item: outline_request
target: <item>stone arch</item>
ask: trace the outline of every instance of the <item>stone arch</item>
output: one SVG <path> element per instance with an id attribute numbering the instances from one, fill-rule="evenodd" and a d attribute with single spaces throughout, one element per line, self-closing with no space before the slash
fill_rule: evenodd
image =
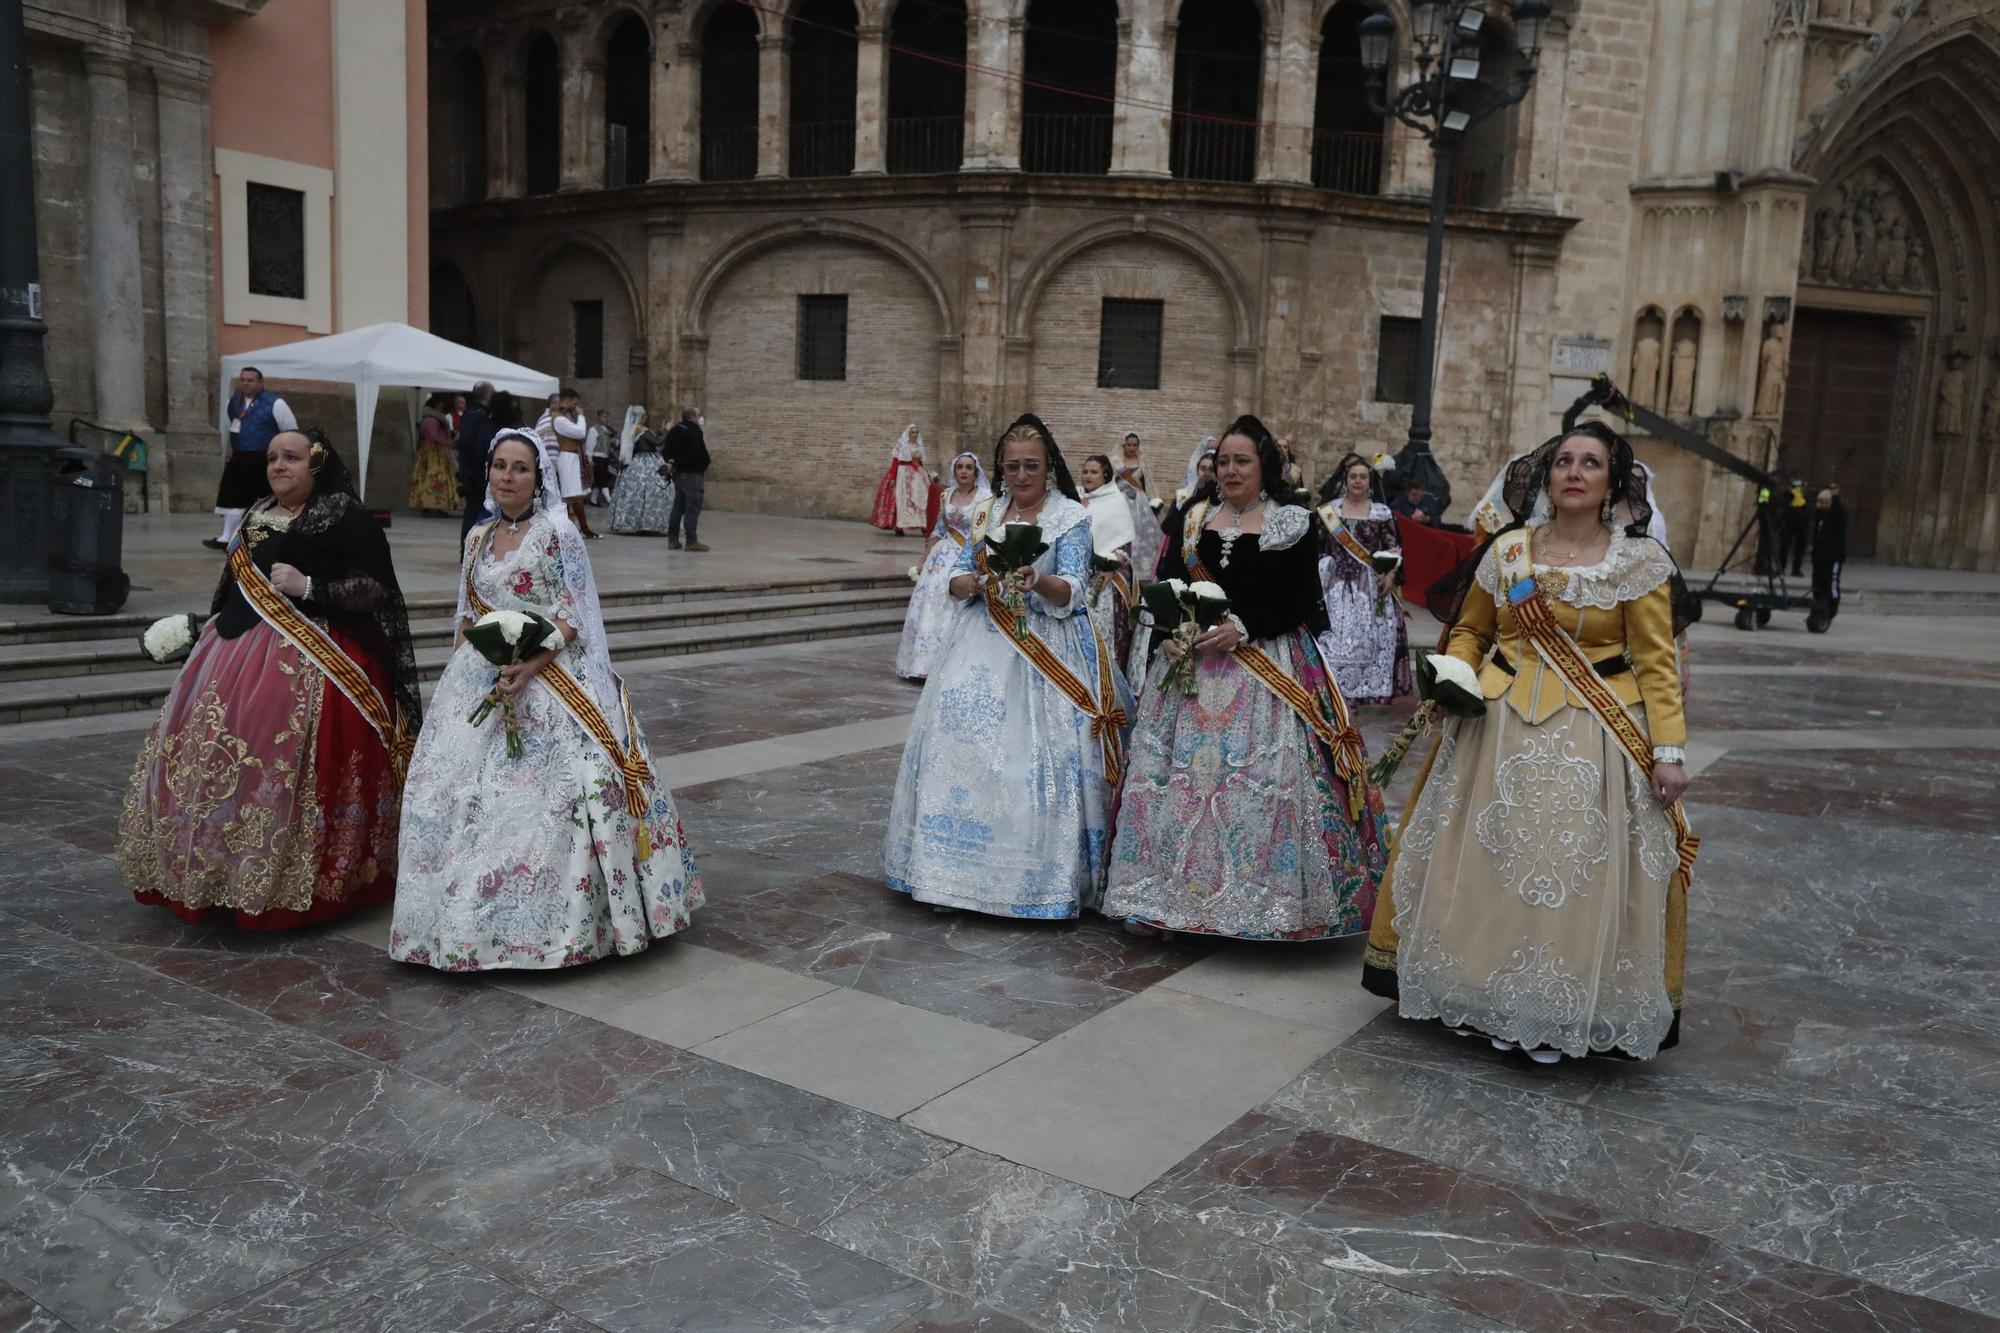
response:
<path id="1" fill-rule="evenodd" d="M 590 46 L 592 50 L 601 53 L 622 22 L 629 18 L 636 19 L 645 27 L 650 39 L 654 27 L 643 7 L 628 0 L 618 0 L 597 14 Z"/>
<path id="2" fill-rule="evenodd" d="M 477 295 L 464 268 L 452 257 L 434 253 L 430 262 L 429 283 L 430 331 L 438 336 L 480 350 L 484 350 L 479 330 Z"/>
<path id="3" fill-rule="evenodd" d="M 610 406 L 615 414 L 628 403 L 643 401 L 646 352 L 644 306 L 630 268 L 611 246 L 585 232 L 553 235 L 519 264 L 506 317 L 506 354 L 582 388 L 591 408 Z M 574 355 L 576 301 L 602 301 L 600 374 L 578 376 Z"/>
<path id="4" fill-rule="evenodd" d="M 759 39 L 772 35 L 773 26 L 790 18 L 788 9 L 782 19 L 767 6 L 743 6 L 732 0 L 700 0 L 688 8 L 683 35 L 683 40 L 699 45 L 709 21 L 717 11 L 724 9 L 745 9 L 754 21 Z"/>
<path id="5" fill-rule="evenodd" d="M 844 240 L 886 252 L 915 274 L 935 306 L 940 329 L 947 330 L 957 328 L 952 304 L 941 279 L 929 261 L 916 249 L 892 233 L 870 225 L 841 218 L 807 218 L 774 223 L 739 236 L 710 258 L 690 285 L 680 324 L 685 336 L 699 339 L 707 337 L 709 303 L 719 283 L 733 270 L 763 252 L 795 241 L 825 238 Z"/>
<path id="6" fill-rule="evenodd" d="M 1231 346 L 1242 346 L 1253 327 L 1244 283 L 1220 248 L 1191 228 L 1155 217 L 1136 215 L 1082 226 L 1052 244 L 1028 266 L 1017 280 L 1017 293 L 1009 322 L 1009 335 L 1016 338 L 1030 337 L 1030 321 L 1048 279 L 1073 257 L 1099 244 L 1131 237 L 1145 237 L 1187 252 L 1214 275 L 1225 295 L 1232 317 Z"/>

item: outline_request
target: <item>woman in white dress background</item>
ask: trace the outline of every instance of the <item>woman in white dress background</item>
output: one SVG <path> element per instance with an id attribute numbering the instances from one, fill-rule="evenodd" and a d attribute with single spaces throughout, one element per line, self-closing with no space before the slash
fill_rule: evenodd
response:
<path id="1" fill-rule="evenodd" d="M 462 639 L 440 679 L 408 773 L 390 954 L 399 960 L 455 971 L 558 968 L 641 951 L 653 940 L 681 931 L 703 901 L 699 878 L 667 786 L 657 775 L 621 679 L 611 670 L 596 590 L 582 536 L 566 516 L 552 467 L 541 465 L 533 434 L 513 429 L 496 435 L 488 460 L 490 518 L 472 530 L 463 559 L 457 620 L 461 630 L 489 610 L 537 610 L 557 624 L 564 643 L 500 670 Z M 468 720 L 497 679 L 514 701 L 525 755 L 510 758 L 500 709 L 475 726 Z"/>
<path id="2" fill-rule="evenodd" d="M 973 508 L 993 493 L 986 472 L 974 453 L 962 452 L 952 460 L 950 472 L 955 486 L 941 504 L 910 601 L 896 663 L 897 675 L 914 680 L 923 680 L 959 606 L 950 596 L 946 586 L 969 533 Z"/>
<path id="3" fill-rule="evenodd" d="M 965 909 L 1014 918 L 1067 919 L 1102 902 L 1115 791 L 1122 772 L 1125 735 L 1131 710 L 1129 691 L 1084 605 L 1092 551 L 1089 518 L 1055 442 L 1038 417 L 1023 414 L 1002 437 L 994 461 L 1006 488 L 980 504 L 950 581 L 951 596 L 972 604 L 956 616 L 917 705 L 892 801 L 885 846 L 885 878 L 889 887 L 942 910 Z M 988 569 L 981 539 L 1012 521 L 1037 524 L 1048 548 L 1032 565 L 1003 577 Z M 1010 602 L 1018 595 L 1028 634 L 1018 638 Z"/>
<path id="4" fill-rule="evenodd" d="M 1105 561 L 1117 561 L 1118 570 L 1093 569 L 1090 600 L 1092 619 L 1122 668 L 1131 649 L 1136 585 L 1133 554 L 1136 537 L 1129 500 L 1118 484 L 1108 455 L 1091 455 L 1081 465 L 1081 497 L 1089 511 L 1094 555 Z"/>

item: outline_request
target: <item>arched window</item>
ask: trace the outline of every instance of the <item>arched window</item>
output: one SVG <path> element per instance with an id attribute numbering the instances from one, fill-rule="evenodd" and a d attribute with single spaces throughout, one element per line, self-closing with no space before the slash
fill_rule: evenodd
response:
<path id="1" fill-rule="evenodd" d="M 439 259 L 432 263 L 430 274 L 430 330 L 440 338 L 478 349 L 476 310 L 471 289 L 462 271 L 452 261 Z"/>
<path id="2" fill-rule="evenodd" d="M 613 30 L 607 44 L 605 64 L 605 187 L 614 188 L 645 181 L 649 176 L 651 43 L 646 23 L 635 15 L 627 15 Z"/>
<path id="3" fill-rule="evenodd" d="M 759 63 L 757 19 L 753 11 L 741 5 L 720 4 L 710 13 L 703 27 L 700 78 L 700 179 L 707 181 L 748 180 L 756 174 L 758 141 Z"/>
<path id="4" fill-rule="evenodd" d="M 1175 177 L 1223 181 L 1250 181 L 1255 179 L 1262 76 L 1263 22 L 1254 0 L 1183 0 L 1175 46 L 1172 132 L 1170 166 Z"/>
<path id="5" fill-rule="evenodd" d="M 548 34 L 539 34 L 528 45 L 523 71 L 523 93 L 525 104 L 524 143 L 527 193 L 531 195 L 554 193 L 560 185 L 560 68 L 556 44 Z"/>
<path id="6" fill-rule="evenodd" d="M 1317 77 L 1311 179 L 1315 187 L 1347 193 L 1376 195 L 1381 189 L 1383 159 L 1383 119 L 1369 108 L 1368 77 L 1360 61 L 1358 26 L 1373 11 L 1357 0 L 1340 0 L 1324 17 Z"/>
<path id="7" fill-rule="evenodd" d="M 1461 146 L 1454 167 L 1451 201 L 1455 206 L 1498 207 L 1504 196 L 1512 166 L 1518 107 L 1507 107 L 1493 113 L 1470 130 Z M 1518 60 L 1511 34 L 1498 24 L 1490 21 L 1483 30 L 1480 46 L 1481 80 L 1496 88 L 1513 89 Z"/>
<path id="8" fill-rule="evenodd" d="M 794 177 L 824 177 L 850 174 L 854 166 L 858 44 L 856 11 L 850 0 L 802 0 L 790 23 L 790 103 L 789 174 Z"/>
<path id="9" fill-rule="evenodd" d="M 1114 102 L 1118 51 L 1117 8 L 1113 0 L 1031 0 L 1026 13 L 1021 161 L 1024 171 L 1081 174 L 1108 174 L 1112 158 Z"/>
<path id="10" fill-rule="evenodd" d="M 897 5 L 891 17 L 887 109 L 887 170 L 892 173 L 932 173 L 957 171 L 962 162 L 965 107 L 966 12 L 963 0 L 907 0 Z"/>
<path id="11" fill-rule="evenodd" d="M 433 196 L 436 207 L 456 207 L 478 202 L 487 196 L 487 165 L 486 90 L 484 64 L 477 52 L 462 48 L 436 69 L 430 91 L 430 132 Z"/>

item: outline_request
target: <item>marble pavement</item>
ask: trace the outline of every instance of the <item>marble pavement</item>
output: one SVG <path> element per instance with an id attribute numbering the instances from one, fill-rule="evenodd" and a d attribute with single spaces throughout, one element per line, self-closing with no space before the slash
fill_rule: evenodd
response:
<path id="1" fill-rule="evenodd" d="M 1224 1329 L 1773 1331 L 2000 1329 L 2000 794 L 2000 620 L 1851 616 L 1813 638 L 1791 616 L 1757 636 L 1701 625 L 1694 634 L 1694 819 L 1705 840 L 1695 896 L 1685 1043 L 1647 1066 L 1591 1061 L 1548 1069 L 1397 1021 L 1357 986 L 1357 945 L 1225 946 L 1133 940 L 1099 919 L 1061 926 L 932 915 L 879 885 L 881 822 L 915 690 L 892 678 L 893 641 L 878 638 L 639 665 L 635 700 L 681 801 L 711 899 L 690 932 L 641 956 L 556 975 L 441 976 L 388 962 L 383 912 L 280 938 L 184 927 L 126 897 L 109 860 L 117 806 L 143 718 L 113 717 L 0 729 L 0 1329 L 264 1330 Z M 1366 728 L 1377 746 L 1402 717 L 1377 709 Z"/>

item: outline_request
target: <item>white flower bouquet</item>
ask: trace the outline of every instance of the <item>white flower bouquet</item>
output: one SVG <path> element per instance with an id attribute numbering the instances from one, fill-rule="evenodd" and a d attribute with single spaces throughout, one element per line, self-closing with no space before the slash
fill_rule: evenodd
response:
<path id="1" fill-rule="evenodd" d="M 906 575 L 913 584 L 920 580 L 921 571 L 919 566 L 915 565 L 910 565 L 906 571 Z"/>
<path id="2" fill-rule="evenodd" d="M 1162 688 L 1179 688 L 1186 697 L 1197 693 L 1192 660 L 1192 644 L 1199 633 L 1220 623 L 1230 612 L 1230 600 L 1220 585 L 1205 581 L 1189 583 L 1175 578 L 1144 585 L 1140 591 L 1140 603 L 1151 615 L 1156 628 L 1168 632 L 1183 651 L 1181 656 L 1170 663 L 1161 680 Z"/>
<path id="3" fill-rule="evenodd" d="M 140 639 L 141 652 L 148 660 L 161 665 L 171 665 L 186 660 L 200 632 L 201 619 L 195 615 L 183 613 L 162 618 L 156 621 L 145 630 Z"/>
<path id="4" fill-rule="evenodd" d="M 1378 618 L 1384 614 L 1386 593 L 1381 579 L 1394 574 L 1400 568 L 1403 559 L 1400 550 L 1387 549 L 1371 555 L 1371 565 L 1378 576 L 1374 604 L 1374 613 Z"/>
<path id="5" fill-rule="evenodd" d="M 1439 710 L 1465 718 L 1484 716 L 1487 708 L 1476 670 L 1464 661 L 1443 654 L 1427 653 L 1416 658 L 1415 673 L 1421 703 L 1409 721 L 1370 771 L 1370 778 L 1379 788 L 1387 785 L 1417 737 L 1427 731 Z"/>
<path id="6" fill-rule="evenodd" d="M 535 611 L 494 610 L 481 617 L 465 631 L 464 640 L 496 667 L 513 666 L 543 649 L 561 647 L 561 634 L 550 617 Z M 525 751 L 519 733 L 515 696 L 501 691 L 499 675 L 468 720 L 471 725 L 480 725 L 497 706 L 501 711 L 507 735 L 508 757 L 519 759 Z"/>

